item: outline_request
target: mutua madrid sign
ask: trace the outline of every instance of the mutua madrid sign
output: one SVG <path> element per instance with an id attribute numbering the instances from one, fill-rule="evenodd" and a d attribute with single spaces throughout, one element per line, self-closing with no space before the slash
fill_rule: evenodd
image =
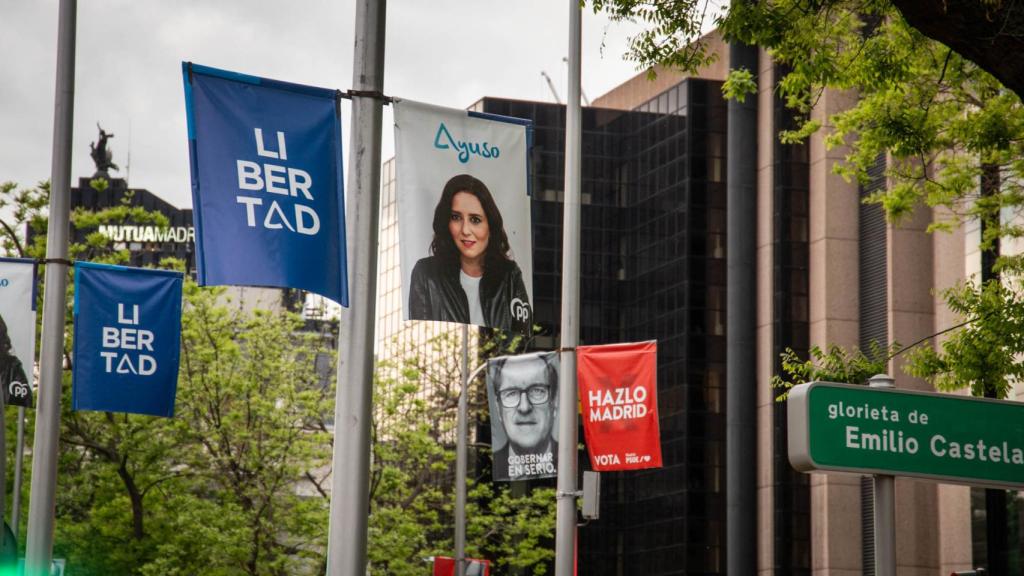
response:
<path id="1" fill-rule="evenodd" d="M 194 242 L 195 238 L 194 226 L 181 226 L 161 227 L 153 225 L 99 225 L 98 232 L 112 241 L 117 242 L 142 242 L 175 243 L 181 244 Z"/>
<path id="2" fill-rule="evenodd" d="M 952 483 L 1024 490 L 1024 403 L 932 393 L 822 382 L 814 382 L 794 387 L 790 392 L 788 402 L 789 458 L 793 467 L 802 472 L 826 471 L 907 476 Z"/>

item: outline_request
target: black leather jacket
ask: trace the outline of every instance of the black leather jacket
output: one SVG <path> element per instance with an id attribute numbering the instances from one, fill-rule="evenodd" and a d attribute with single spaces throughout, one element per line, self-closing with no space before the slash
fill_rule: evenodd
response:
<path id="1" fill-rule="evenodd" d="M 447 265 L 438 258 L 431 256 L 417 261 L 412 273 L 409 300 L 409 320 L 429 320 L 470 323 L 469 304 L 460 282 L 458 265 Z M 532 310 L 519 267 L 511 260 L 487 267 L 479 285 L 481 306 L 486 326 L 514 332 L 528 333 L 532 324 Z"/>

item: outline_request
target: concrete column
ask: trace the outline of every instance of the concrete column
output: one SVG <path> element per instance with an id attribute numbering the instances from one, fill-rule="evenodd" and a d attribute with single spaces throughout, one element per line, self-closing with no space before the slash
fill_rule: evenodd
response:
<path id="1" fill-rule="evenodd" d="M 938 505 L 938 574 L 945 574 L 973 568 L 971 538 L 970 487 L 947 484 L 936 485 L 936 498 Z M 947 308 L 939 291 L 952 286 L 966 276 L 966 228 L 962 227 L 951 233 L 932 233 L 933 273 L 932 284 L 934 288 L 932 296 L 934 315 L 933 333 L 959 323 L 959 317 Z M 946 219 L 950 216 L 947 209 L 937 208 L 933 211 L 935 219 Z M 946 338 L 940 337 L 939 342 Z"/>
<path id="2" fill-rule="evenodd" d="M 758 470 L 757 478 L 758 526 L 758 574 L 767 575 L 772 574 L 774 559 L 774 458 L 773 436 L 775 396 L 778 392 L 772 389 L 770 381 L 777 361 L 773 347 L 773 177 L 773 154 L 776 135 L 773 120 L 774 83 L 773 62 L 766 51 L 761 50 L 758 77 L 758 146 L 757 179 L 758 198 L 757 213 L 757 390 Z"/>
<path id="3" fill-rule="evenodd" d="M 823 95 L 811 116 L 824 125 L 809 141 L 810 183 L 810 343 L 823 347 L 834 343 L 851 349 L 859 343 L 858 213 L 858 186 L 833 173 L 833 164 L 844 157 L 848 150 L 844 146 L 826 150 L 824 138 L 829 132 L 828 117 L 849 107 L 854 101 L 855 95 L 830 91 Z M 811 485 L 812 572 L 817 576 L 862 576 L 860 520 L 860 484 L 858 476 L 814 474 Z"/>
<path id="4" fill-rule="evenodd" d="M 887 276 L 889 341 L 910 344 L 935 332 L 934 304 L 931 290 L 934 278 L 932 237 L 925 232 L 932 219 L 931 209 L 922 206 L 896 224 L 887 225 Z M 937 573 L 939 569 L 937 484 L 897 478 L 896 485 L 896 546 L 897 568 L 901 575 L 913 576 Z M 932 391 L 932 387 L 925 381 L 909 376 L 903 370 L 907 355 L 901 355 L 891 361 L 888 369 L 898 388 Z"/>

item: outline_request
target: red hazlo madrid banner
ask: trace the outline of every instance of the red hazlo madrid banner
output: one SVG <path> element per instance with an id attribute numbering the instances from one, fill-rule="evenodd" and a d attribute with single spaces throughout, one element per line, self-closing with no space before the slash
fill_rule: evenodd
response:
<path id="1" fill-rule="evenodd" d="M 657 386 L 656 369 L 657 341 L 646 342 L 577 347 L 578 378 L 586 444 L 594 471 L 610 471 L 658 468 L 662 466 L 657 405 Z"/>

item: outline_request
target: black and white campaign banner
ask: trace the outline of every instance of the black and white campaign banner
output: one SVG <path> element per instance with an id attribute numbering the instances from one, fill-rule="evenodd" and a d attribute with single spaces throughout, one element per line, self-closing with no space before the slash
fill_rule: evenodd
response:
<path id="1" fill-rule="evenodd" d="M 556 352 L 544 352 L 488 359 L 487 374 L 487 386 L 492 436 L 493 476 L 494 481 L 523 480 L 557 476 L 558 386 L 559 362 Z"/>
<path id="2" fill-rule="evenodd" d="M 29 259 L 0 258 L 0 382 L 6 403 L 18 406 L 31 407 L 36 323 L 36 263 Z"/>
<path id="3" fill-rule="evenodd" d="M 182 273 L 80 262 L 75 264 L 74 333 L 73 358 L 73 409 L 145 414 L 168 417 L 173 416 L 180 355 L 182 293 Z"/>
<path id="4" fill-rule="evenodd" d="M 294 288 L 312 291 L 347 306 L 348 298 L 342 168 L 341 125 L 337 91 L 278 81 L 186 63 L 183 67 L 185 86 L 194 211 L 197 269 L 200 285 L 226 284 Z"/>
<path id="5" fill-rule="evenodd" d="M 407 320 L 436 320 L 492 327 L 508 331 L 528 332 L 532 325 L 532 246 L 529 193 L 528 156 L 533 127 L 528 120 L 450 109 L 398 99 L 394 106 L 397 172 L 396 179 L 404 313 Z"/>

